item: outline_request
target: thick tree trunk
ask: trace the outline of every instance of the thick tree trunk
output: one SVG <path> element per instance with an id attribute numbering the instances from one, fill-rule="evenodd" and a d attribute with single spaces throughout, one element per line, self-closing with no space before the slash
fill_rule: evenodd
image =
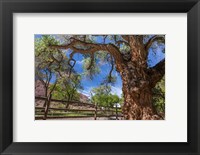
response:
<path id="1" fill-rule="evenodd" d="M 125 57 L 124 62 L 122 65 L 122 69 L 120 70 L 119 71 L 121 75 L 123 83 L 123 88 L 124 100 L 123 111 L 124 117 L 125 119 L 134 120 L 146 120 L 159 119 L 161 118 L 157 115 L 155 110 L 152 104 L 152 83 L 157 83 L 151 76 L 147 67 L 147 52 L 146 52 L 141 40 L 139 40 L 140 38 L 133 37 L 133 38 L 129 37 L 130 41 L 131 51 L 128 56 Z M 155 70 L 153 70 L 154 72 L 152 73 L 156 74 Z M 154 79 L 159 80 L 159 77 Z"/>
<path id="2" fill-rule="evenodd" d="M 133 68 L 130 68 L 131 65 L 128 65 L 130 66 L 126 68 L 128 69 L 124 69 L 122 78 L 123 82 L 124 103 L 123 110 L 124 117 L 125 119 L 136 120 L 144 120 L 159 119 L 159 118 L 156 114 L 156 112 L 152 104 L 152 92 L 150 84 L 150 82 L 144 78 L 143 79 L 142 73 L 133 71 Z M 139 69 L 135 68 L 137 69 L 135 70 L 141 70 Z"/>

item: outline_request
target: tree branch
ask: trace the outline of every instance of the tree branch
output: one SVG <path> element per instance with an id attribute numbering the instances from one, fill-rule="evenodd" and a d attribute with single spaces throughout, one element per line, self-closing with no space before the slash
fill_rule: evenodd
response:
<path id="1" fill-rule="evenodd" d="M 50 92 L 49 95 L 51 95 L 55 88 L 57 84 L 58 80 L 56 80 L 53 86 L 53 87 Z"/>
<path id="2" fill-rule="evenodd" d="M 87 70 L 91 69 L 92 65 L 93 67 L 94 61 L 94 53 L 89 54 L 91 55 L 91 59 L 90 64 L 87 69 Z"/>
<path id="3" fill-rule="evenodd" d="M 145 50 L 148 51 L 152 44 L 156 41 L 160 41 L 164 42 L 165 40 L 164 36 L 160 36 L 156 35 L 155 36 L 148 40 L 148 41 L 145 45 Z"/>
<path id="4" fill-rule="evenodd" d="M 76 61 L 77 60 L 73 59 L 73 56 L 76 52 L 73 51 L 70 55 L 70 59 L 68 60 L 68 64 L 70 67 L 68 78 L 69 76 L 70 78 L 72 70 L 76 63 Z M 72 61 L 73 61 L 73 64 L 69 63 Z"/>
<path id="5" fill-rule="evenodd" d="M 62 59 L 58 60 L 52 55 L 54 54 L 51 54 L 52 59 L 56 62 L 58 63 L 58 67 L 55 69 L 59 74 L 61 78 L 62 76 L 62 74 L 60 72 L 61 64 L 64 58 L 62 54 L 61 53 L 61 58 Z"/>
<path id="6" fill-rule="evenodd" d="M 160 81 L 164 75 L 165 73 L 165 59 L 164 59 L 161 61 L 156 65 L 152 68 L 151 67 L 148 71 L 150 78 L 151 86 L 152 88 L 155 87 L 156 83 Z"/>
<path id="7" fill-rule="evenodd" d="M 129 35 L 123 35 L 121 36 L 128 44 L 129 42 Z"/>
<path id="8" fill-rule="evenodd" d="M 70 55 L 70 59 L 68 61 L 68 65 L 72 68 L 75 66 L 76 62 L 77 61 L 73 59 L 73 55 L 77 52 L 72 52 Z M 71 61 L 75 62 L 71 65 L 70 61 Z"/>
<path id="9" fill-rule="evenodd" d="M 112 80 L 112 73 L 114 69 L 114 62 L 112 56 L 111 58 L 111 69 L 108 76 L 108 82 L 111 82 Z"/>
<path id="10" fill-rule="evenodd" d="M 50 69 L 49 72 L 49 78 L 46 79 L 48 79 L 47 82 L 46 87 L 49 87 L 49 84 L 52 78 L 52 73 Z"/>
<path id="11" fill-rule="evenodd" d="M 88 43 L 80 40 L 74 39 L 70 44 L 66 45 L 53 45 L 49 46 L 52 48 L 63 49 L 69 49 L 69 48 L 73 50 L 75 52 L 77 52 L 83 54 L 89 54 L 87 53 L 92 54 L 93 52 L 93 54 L 98 51 L 106 51 L 112 55 L 114 57 L 116 64 L 121 64 L 121 63 L 123 60 L 122 56 L 118 48 L 112 44 L 102 44 Z M 84 47 L 85 48 L 77 48 L 76 45 L 80 45 Z M 120 67 L 119 65 L 118 67 Z"/>

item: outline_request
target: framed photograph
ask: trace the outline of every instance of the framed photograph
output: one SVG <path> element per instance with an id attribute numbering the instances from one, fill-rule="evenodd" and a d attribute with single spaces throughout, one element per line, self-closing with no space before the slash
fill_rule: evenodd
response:
<path id="1" fill-rule="evenodd" d="M 1 23 L 0 30 L 0 107 L 1 126 L 0 146 L 2 154 L 126 154 L 200 154 L 200 129 L 199 116 L 200 110 L 198 93 L 200 88 L 199 81 L 199 46 L 200 4 L 198 0 L 189 1 L 185 0 L 158 0 L 152 1 L 138 0 L 111 0 L 107 1 L 99 0 L 90 1 L 50 0 L 0 0 L 0 19 Z"/>

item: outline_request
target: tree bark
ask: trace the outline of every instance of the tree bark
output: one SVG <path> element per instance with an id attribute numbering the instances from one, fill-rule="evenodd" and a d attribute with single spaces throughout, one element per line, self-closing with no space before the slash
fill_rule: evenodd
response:
<path id="1" fill-rule="evenodd" d="M 50 94 L 50 97 L 49 95 L 48 100 L 45 108 L 43 120 L 46 120 L 47 118 L 48 113 L 51 101 L 52 94 Z"/>
<path id="2" fill-rule="evenodd" d="M 129 38 L 130 42 L 129 43 L 131 47 L 131 51 L 129 57 L 131 59 L 126 59 L 122 65 L 122 69 L 120 70 L 119 71 L 121 75 L 123 83 L 123 88 L 122 88 L 124 96 L 123 114 L 125 119 L 134 120 L 147 120 L 162 119 L 157 115 L 152 103 L 152 89 L 154 85 L 154 84 L 158 82 L 159 78 L 161 79 L 162 77 L 160 72 L 156 73 L 156 69 L 153 69 L 153 73 L 156 78 L 151 78 L 151 73 L 147 67 L 147 52 L 144 46 L 141 41 L 135 37 L 131 37 Z M 156 74 L 160 74 L 157 77 Z M 160 69 L 161 67 L 157 68 Z"/>
<path id="3" fill-rule="evenodd" d="M 123 82 L 123 88 L 122 88 L 124 96 L 124 102 L 123 111 L 124 117 L 125 119 L 134 120 L 143 120 L 160 119 L 159 116 L 156 115 L 156 112 L 152 104 L 152 88 L 149 81 L 143 77 L 141 72 L 134 72 L 132 68 L 128 67 L 126 68 L 128 69 L 124 69 L 122 78 Z M 140 70 L 141 69 L 135 68 L 136 70 Z"/>
<path id="4" fill-rule="evenodd" d="M 45 87 L 45 96 L 47 99 L 48 96 L 48 87 Z M 46 107 L 47 101 L 48 100 L 46 99 L 43 105 L 43 107 Z"/>

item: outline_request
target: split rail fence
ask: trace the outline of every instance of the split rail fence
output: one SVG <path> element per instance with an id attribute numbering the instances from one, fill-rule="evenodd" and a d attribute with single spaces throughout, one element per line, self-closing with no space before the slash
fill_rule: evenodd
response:
<path id="1" fill-rule="evenodd" d="M 117 107 L 106 107 L 98 106 L 94 104 L 90 103 L 86 103 L 75 101 L 68 101 L 64 100 L 52 99 L 51 96 L 49 98 L 45 97 L 35 97 L 36 101 L 41 100 L 47 105 L 43 107 L 44 106 L 37 107 L 39 106 L 35 106 L 35 118 L 36 120 L 41 119 L 45 119 L 43 120 L 50 119 L 79 119 L 77 120 L 82 119 L 88 120 L 86 119 L 91 119 L 98 120 L 96 119 L 115 120 L 119 120 L 123 119 L 123 116 L 121 112 L 122 111 L 121 108 Z M 60 103 L 66 106 L 67 104 L 68 106 L 64 108 L 59 108 L 51 107 L 51 103 L 53 102 L 56 103 Z M 79 108 L 79 109 L 76 107 L 81 107 L 82 109 Z M 73 106 L 73 108 L 70 107 Z"/>

